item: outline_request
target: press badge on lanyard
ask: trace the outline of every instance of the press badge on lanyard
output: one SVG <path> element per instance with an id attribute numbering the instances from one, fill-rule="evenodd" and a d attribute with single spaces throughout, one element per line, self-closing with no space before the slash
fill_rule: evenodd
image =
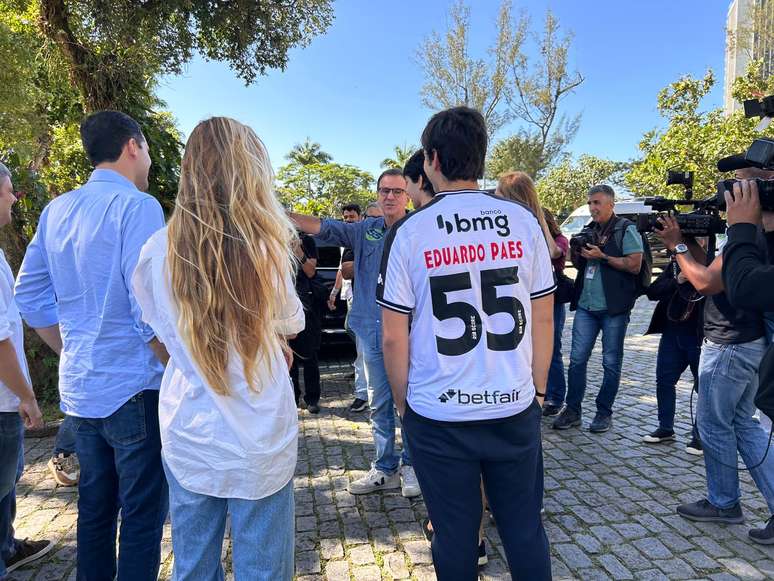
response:
<path id="1" fill-rule="evenodd" d="M 585 278 L 590 280 L 594 278 L 598 265 L 596 264 L 588 264 L 585 273 Z"/>

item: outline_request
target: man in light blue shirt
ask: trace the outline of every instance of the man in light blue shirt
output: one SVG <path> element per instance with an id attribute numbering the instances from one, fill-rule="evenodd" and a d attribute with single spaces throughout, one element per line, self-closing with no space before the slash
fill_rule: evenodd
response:
<path id="1" fill-rule="evenodd" d="M 167 487 L 161 463 L 158 418 L 158 394 L 166 353 L 149 326 L 145 325 L 129 284 L 141 249 L 148 238 L 165 224 L 159 201 L 141 191 L 147 189 L 150 164 L 148 145 L 137 122 L 120 112 L 102 111 L 85 118 L 81 126 L 82 143 L 95 169 L 85 186 L 54 199 L 42 212 L 36 234 L 28 247 L 18 277 L 15 297 L 23 319 L 60 355 L 59 387 L 62 410 L 71 418 L 76 435 L 76 449 L 81 465 L 78 508 L 77 551 L 78 579 L 117 578 L 135 581 L 156 580 L 160 561 L 160 541 L 167 510 Z M 115 554 L 117 516 L 120 508 L 122 516 L 118 565 Z"/>
<path id="2" fill-rule="evenodd" d="M 392 392 L 386 374 L 382 349 L 381 307 L 376 303 L 376 288 L 386 235 L 391 227 L 405 216 L 408 199 L 405 179 L 399 169 L 384 171 L 377 181 L 378 200 L 384 217 L 366 219 L 359 222 L 350 223 L 295 214 L 290 214 L 299 229 L 315 236 L 323 242 L 351 248 L 354 254 L 354 273 L 353 302 L 348 321 L 351 328 L 358 338 L 363 352 L 376 457 L 368 474 L 350 483 L 348 489 L 351 494 L 365 494 L 385 489 L 400 488 L 404 497 L 418 496 L 421 492 L 411 463 L 409 447 L 403 433 L 403 449 L 401 457 L 395 452 L 395 416 Z"/>

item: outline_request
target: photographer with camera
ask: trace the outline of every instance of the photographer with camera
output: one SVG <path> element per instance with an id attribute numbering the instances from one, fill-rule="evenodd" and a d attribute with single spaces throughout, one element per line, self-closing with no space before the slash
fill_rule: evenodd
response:
<path id="1" fill-rule="evenodd" d="M 729 259 L 725 250 L 706 266 L 707 255 L 691 237 L 684 239 L 674 217 L 666 216 L 659 219 L 662 229 L 655 232 L 670 251 L 675 252 L 678 264 L 688 280 L 701 294 L 706 295 L 704 311 L 704 339 L 701 350 L 699 370 L 699 395 L 697 409 L 697 426 L 703 444 L 708 493 L 706 498 L 678 506 L 677 513 L 691 521 L 737 524 L 745 522 L 741 507 L 737 460 L 738 451 L 770 507 L 774 513 L 774 458 L 760 465 L 766 446 L 765 434 L 752 418 L 754 411 L 753 399 L 757 390 L 757 369 L 765 349 L 763 318 L 761 312 L 732 306 L 725 292 L 722 274 L 723 265 Z M 768 526 L 763 529 L 750 531 L 750 537 L 757 542 L 774 543 L 774 529 Z M 766 256 L 766 248 L 761 236 L 756 232 L 753 237 L 761 252 Z"/>
<path id="2" fill-rule="evenodd" d="M 647 330 L 645 334 L 661 334 L 656 363 L 656 391 L 659 428 L 642 438 L 644 443 L 656 444 L 675 440 L 674 423 L 676 404 L 676 384 L 686 368 L 690 368 L 694 381 L 694 390 L 698 391 L 698 371 L 701 341 L 703 336 L 701 311 L 703 297 L 695 289 L 681 271 L 675 255 L 672 255 L 669 263 L 648 289 L 646 294 L 650 300 L 658 301 Z M 690 440 L 685 451 L 694 455 L 702 455 L 702 448 L 697 429 L 694 424 Z"/>
<path id="3" fill-rule="evenodd" d="M 553 423 L 553 428 L 562 430 L 581 425 L 581 410 L 586 387 L 586 376 L 588 361 L 600 330 L 602 335 L 604 378 L 596 400 L 597 412 L 589 430 L 594 433 L 606 432 L 611 426 L 612 408 L 620 383 L 624 341 L 631 311 L 639 292 L 638 279 L 643 261 L 644 248 L 641 236 L 632 222 L 614 214 L 615 192 L 609 185 L 594 185 L 588 192 L 588 203 L 593 223 L 571 239 L 571 259 L 578 272 L 575 282 L 575 297 L 571 303 L 571 310 L 575 310 L 568 380 L 568 390 L 565 408 Z"/>

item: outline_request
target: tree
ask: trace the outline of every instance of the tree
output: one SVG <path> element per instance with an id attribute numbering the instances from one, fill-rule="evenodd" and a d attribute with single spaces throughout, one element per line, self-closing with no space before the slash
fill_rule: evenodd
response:
<path id="1" fill-rule="evenodd" d="M 463 105 L 478 109 L 486 120 L 490 138 L 508 121 L 507 115 L 500 108 L 505 96 L 506 91 L 508 62 L 518 53 L 526 32 L 526 22 L 523 17 L 516 27 L 512 28 L 511 6 L 508 1 L 503 2 L 499 13 L 497 37 L 486 58 L 475 58 L 470 55 L 470 8 L 460 0 L 451 7 L 449 17 L 451 24 L 443 38 L 435 31 L 424 40 L 417 52 L 417 59 L 424 72 L 426 80 L 421 90 L 422 101 L 429 109 L 438 110 Z"/>
<path id="2" fill-rule="evenodd" d="M 546 169 L 557 161 L 563 154 L 563 144 L 552 141 L 544 145 L 538 132 L 521 129 L 518 132 L 496 143 L 491 152 L 487 165 L 487 176 L 491 179 L 496 179 L 504 173 L 511 171 L 523 171 L 529 174 L 535 180 L 542 176 Z"/>
<path id="3" fill-rule="evenodd" d="M 290 3 L 277 0 L 230 2 L 211 2 L 207 0 L 82 0 L 75 2 L 60 0 L 39 0 L 41 29 L 49 42 L 57 46 L 63 55 L 72 82 L 81 94 L 87 111 L 114 108 L 126 109 L 133 101 L 141 103 L 151 92 L 158 75 L 179 74 L 195 52 L 209 59 L 227 62 L 238 76 L 248 84 L 269 68 L 285 68 L 290 48 L 307 45 L 313 36 L 324 31 L 332 21 L 332 8 L 329 0 L 306 0 Z"/>
<path id="4" fill-rule="evenodd" d="M 286 159 L 304 165 L 315 164 L 313 163 L 324 164 L 332 161 L 332 156 L 326 152 L 321 150 L 320 144 L 316 142 L 312 142 L 308 136 L 303 143 L 295 145 L 290 152 L 286 155 Z"/>
<path id="5" fill-rule="evenodd" d="M 549 9 L 545 17 L 542 36 L 531 35 L 537 44 L 539 58 L 533 61 L 521 52 L 509 63 L 513 84 L 506 94 L 509 114 L 527 124 L 530 128 L 526 134 L 536 145 L 537 156 L 543 168 L 551 164 L 564 150 L 574 137 L 580 125 L 580 114 L 569 119 L 558 115 L 560 102 L 581 85 L 584 79 L 579 72 L 568 70 L 568 58 L 572 37 L 571 33 L 561 35 L 559 21 Z"/>
<path id="6" fill-rule="evenodd" d="M 358 203 L 363 207 L 374 198 L 372 187 L 374 179 L 371 174 L 353 166 L 334 163 L 315 163 L 304 165 L 294 161 L 280 168 L 277 175 L 278 186 L 277 190 L 283 203 L 292 207 L 294 211 L 326 217 L 338 216 L 341 206 L 347 203 Z"/>
<path id="7" fill-rule="evenodd" d="M 551 210 L 558 215 L 567 215 L 579 205 L 585 201 L 589 188 L 593 185 L 604 182 L 616 186 L 622 185 L 625 172 L 630 167 L 627 163 L 608 160 L 589 155 L 581 155 L 576 162 L 570 158 L 566 158 L 547 172 L 537 183 L 537 188 L 541 204 Z"/>
<path id="8" fill-rule="evenodd" d="M 716 182 L 725 176 L 717 171 L 717 162 L 720 158 L 745 151 L 758 135 L 755 131 L 758 119 L 746 119 L 740 110 L 726 117 L 721 109 L 701 110 L 701 101 L 710 92 L 716 81 L 713 72 L 709 70 L 701 80 L 686 76 L 661 91 L 658 97 L 658 109 L 667 122 L 666 129 L 647 131 L 639 145 L 642 156 L 626 176 L 626 182 L 630 189 L 640 195 L 661 195 L 674 198 L 683 196 L 680 188 L 665 186 L 667 170 L 695 171 L 695 197 L 704 198 L 716 193 Z M 745 75 L 734 81 L 733 96 L 738 100 L 757 98 L 774 93 L 774 76 L 763 76 L 763 62 L 759 60 L 750 63 Z M 763 135 L 774 136 L 774 127 L 769 127 Z"/>
<path id="9" fill-rule="evenodd" d="M 398 169 L 402 170 L 409 159 L 417 150 L 417 148 L 411 145 L 404 145 L 402 146 L 395 146 L 393 150 L 394 154 L 392 158 L 389 157 L 382 160 L 380 167 L 386 169 Z"/>
<path id="10" fill-rule="evenodd" d="M 572 34 L 561 34 L 558 18 L 550 10 L 546 13 L 542 34 L 530 33 L 530 18 L 524 13 L 514 17 L 510 0 L 503 0 L 497 20 L 497 35 L 485 58 L 475 58 L 469 53 L 470 10 L 461 0 L 452 6 L 450 13 L 451 24 L 444 38 L 435 32 L 423 42 L 417 54 L 425 76 L 425 83 L 422 88 L 422 101 L 428 107 L 435 110 L 464 105 L 479 109 L 487 122 L 490 139 L 503 127 L 514 121 L 522 125 L 497 157 L 507 157 L 507 150 L 518 151 L 523 155 L 532 150 L 526 157 L 537 161 L 531 165 L 546 167 L 558 159 L 579 128 L 580 115 L 568 118 L 559 114 L 561 102 L 583 82 L 582 74 L 570 70 L 568 63 Z M 534 39 L 537 57 L 530 57 L 523 51 L 528 38 Z"/>

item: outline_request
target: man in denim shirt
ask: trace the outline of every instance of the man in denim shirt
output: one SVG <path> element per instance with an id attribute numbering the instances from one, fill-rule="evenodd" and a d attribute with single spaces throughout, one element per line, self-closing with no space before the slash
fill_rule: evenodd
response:
<path id="1" fill-rule="evenodd" d="M 295 214 L 290 216 L 302 231 L 316 236 L 323 242 L 351 248 L 354 254 L 355 269 L 353 306 L 349 314 L 349 325 L 360 339 L 365 363 L 372 428 L 377 457 L 367 475 L 350 483 L 349 490 L 351 494 L 364 494 L 380 490 L 402 487 L 403 497 L 416 497 L 421 493 L 412 466 L 404 432 L 402 457 L 395 453 L 395 417 L 392 393 L 385 371 L 382 347 L 381 308 L 376 302 L 376 289 L 386 234 L 393 225 L 405 216 L 407 203 L 406 181 L 399 169 L 384 171 L 377 181 L 378 200 L 383 212 L 383 218 L 367 218 L 360 222 L 350 223 Z"/>
<path id="2" fill-rule="evenodd" d="M 168 507 L 167 487 L 161 463 L 157 403 L 166 352 L 150 328 L 142 322 L 140 310 L 129 284 L 143 243 L 165 223 L 159 202 L 141 191 L 147 189 L 150 160 L 147 142 L 137 122 L 120 112 L 102 111 L 85 118 L 81 126 L 82 143 L 95 169 L 85 186 L 56 198 L 42 212 L 35 236 L 27 248 L 16 286 L 16 300 L 23 319 L 60 355 L 59 387 L 62 410 L 71 417 L 81 469 L 78 508 L 77 543 L 77 579 L 113 579 L 117 572 L 119 580 L 135 581 L 156 580 L 160 562 L 160 541 Z M 120 549 L 116 565 L 116 531 L 119 508 L 121 512 Z"/>

